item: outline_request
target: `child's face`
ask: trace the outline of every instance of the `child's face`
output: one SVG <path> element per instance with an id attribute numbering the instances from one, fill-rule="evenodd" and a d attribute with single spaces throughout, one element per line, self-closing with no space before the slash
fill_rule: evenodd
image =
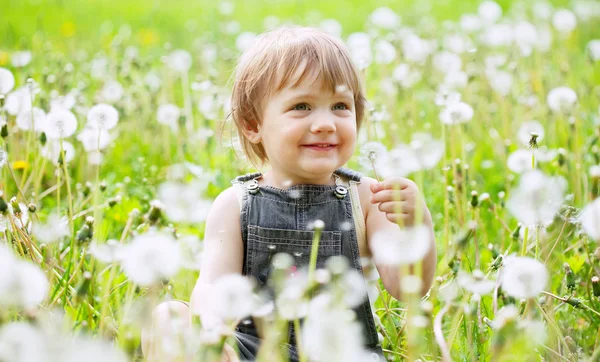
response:
<path id="1" fill-rule="evenodd" d="M 260 141 L 265 150 L 274 173 L 281 179 L 295 183 L 318 183 L 330 181 L 332 172 L 346 163 L 353 153 L 356 141 L 356 119 L 353 92 L 342 84 L 335 93 L 325 87 L 321 79 L 314 76 L 307 77 L 294 88 L 289 85 L 270 97 L 263 108 L 263 120 L 253 141 Z M 295 83 L 296 78 L 292 77 L 290 84 Z"/>

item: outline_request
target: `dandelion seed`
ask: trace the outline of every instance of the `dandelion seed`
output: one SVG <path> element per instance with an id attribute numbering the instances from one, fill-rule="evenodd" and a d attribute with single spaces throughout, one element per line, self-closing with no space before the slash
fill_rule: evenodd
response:
<path id="1" fill-rule="evenodd" d="M 319 28 L 322 30 L 327 33 L 337 37 L 340 38 L 342 34 L 342 29 L 343 31 L 342 25 L 335 19 L 325 19 L 319 23 Z M 272 29 L 275 27 L 264 27 L 268 29 Z"/>
<path id="2" fill-rule="evenodd" d="M 580 215 L 580 221 L 583 229 L 593 240 L 600 241 L 600 198 L 597 198 L 586 206 L 582 211 Z"/>
<path id="3" fill-rule="evenodd" d="M 14 88 L 15 84 L 15 80 L 13 75 L 11 71 L 5 68 L 0 67 L 0 94 L 4 95 L 7 94 Z"/>
<path id="4" fill-rule="evenodd" d="M 519 299 L 524 298 L 533 298 L 540 294 L 546 286 L 548 281 L 548 272 L 544 264 L 534 259 L 527 257 L 508 256 L 504 261 L 504 265 L 500 274 L 502 289 L 506 294 Z"/>
<path id="5" fill-rule="evenodd" d="M 180 112 L 180 108 L 175 105 L 171 104 L 164 104 L 159 107 L 157 113 L 157 121 L 160 123 L 171 127 L 172 130 L 176 131 L 178 128 L 178 123 L 181 111 Z"/>
<path id="6" fill-rule="evenodd" d="M 423 225 L 402 229 L 398 229 L 393 232 L 377 232 L 373 237 L 373 241 L 372 245 L 373 251 L 373 256 L 376 262 L 385 265 L 403 265 L 412 264 L 421 261 L 430 249 L 431 245 L 430 238 L 430 233 L 427 227 Z"/>
<path id="7" fill-rule="evenodd" d="M 254 43 L 256 40 L 257 36 L 255 33 L 251 32 L 241 32 L 236 39 L 236 47 L 239 51 L 243 52 L 250 48 Z"/>
<path id="8" fill-rule="evenodd" d="M 63 109 L 56 109 L 48 113 L 46 119 L 46 124 L 44 128 L 44 131 L 48 139 L 54 139 L 65 138 L 69 137 L 75 133 L 77 128 L 77 120 L 75 116 L 71 111 Z"/>
<path id="9" fill-rule="evenodd" d="M 463 102 L 458 102 L 447 105 L 443 111 L 439 114 L 439 118 L 442 123 L 451 125 L 456 124 L 464 123 L 470 121 L 472 118 L 474 113 L 473 108 L 469 105 Z"/>
<path id="10" fill-rule="evenodd" d="M 115 127 L 118 121 L 119 117 L 118 111 L 112 106 L 107 104 L 97 104 L 90 109 L 87 115 L 87 126 L 93 129 L 109 130 Z"/>
<path id="11" fill-rule="evenodd" d="M 547 102 L 549 107 L 552 111 L 562 113 L 570 111 L 575 105 L 578 99 L 577 95 L 571 88 L 565 87 L 558 87 L 551 90 L 548 94 L 547 98 Z"/>
<path id="12" fill-rule="evenodd" d="M 236 274 L 228 274 L 217 279 L 214 284 L 211 294 L 208 296 L 207 307 L 214 315 L 227 324 L 241 320 L 251 315 L 256 308 L 253 290 L 254 286 L 249 278 Z"/>
<path id="13" fill-rule="evenodd" d="M 574 14 L 570 10 L 566 9 L 558 9 L 554 14 L 552 18 L 552 24 L 556 30 L 564 35 L 568 34 L 576 28 L 577 24 L 577 20 Z"/>
<path id="14" fill-rule="evenodd" d="M 369 20 L 375 25 L 384 29 L 391 30 L 396 29 L 400 24 L 400 17 L 391 9 L 387 7 L 379 7 L 373 11 L 369 17 Z"/>
<path id="15" fill-rule="evenodd" d="M 470 274 L 460 270 L 457 276 L 457 281 L 460 286 L 465 289 L 472 293 L 480 295 L 486 295 L 492 292 L 495 287 L 495 281 L 491 280 L 486 280 L 484 274 L 479 270 L 475 270 Z"/>
<path id="16" fill-rule="evenodd" d="M 68 218 L 64 217 L 60 217 L 59 215 L 53 214 L 48 217 L 48 218 L 45 224 L 41 224 L 37 223 L 33 225 L 32 231 L 35 236 L 39 242 L 47 244 L 53 243 L 62 239 L 70 234 L 69 226 L 68 222 Z"/>
<path id="17" fill-rule="evenodd" d="M 586 49 L 587 48 L 588 50 L 592 61 L 600 61 L 600 39 L 595 39 L 588 42 Z"/>
<path id="18" fill-rule="evenodd" d="M 180 267 L 181 263 L 181 257 L 179 249 L 173 237 L 167 234 L 157 233 L 148 233 L 135 237 L 131 243 L 122 247 L 122 252 L 118 254 L 122 267 L 126 275 L 135 283 L 142 286 L 149 286 L 170 278 L 176 274 Z"/>
<path id="19" fill-rule="evenodd" d="M 564 198 L 564 194 L 566 187 L 566 181 L 561 177 L 551 177 L 544 175 L 541 171 L 533 170 L 522 175 L 518 188 L 513 191 L 505 204 L 510 213 L 526 226 L 531 226 L 544 225 L 550 223 L 562 205 Z"/>
<path id="20" fill-rule="evenodd" d="M 502 8 L 496 2 L 487 0 L 481 3 L 478 8 L 478 13 L 481 19 L 484 24 L 489 24 L 497 22 L 502 16 Z"/>

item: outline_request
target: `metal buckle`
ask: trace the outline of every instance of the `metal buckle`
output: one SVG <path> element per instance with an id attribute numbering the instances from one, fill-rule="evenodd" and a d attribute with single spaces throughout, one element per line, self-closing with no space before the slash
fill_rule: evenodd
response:
<path id="1" fill-rule="evenodd" d="M 344 199 L 348 192 L 348 190 L 343 186 L 337 186 L 334 192 L 335 196 L 340 199 Z"/>
<path id="2" fill-rule="evenodd" d="M 251 180 L 247 182 L 246 187 L 246 188 L 250 194 L 257 194 L 259 191 L 259 185 L 257 180 Z"/>

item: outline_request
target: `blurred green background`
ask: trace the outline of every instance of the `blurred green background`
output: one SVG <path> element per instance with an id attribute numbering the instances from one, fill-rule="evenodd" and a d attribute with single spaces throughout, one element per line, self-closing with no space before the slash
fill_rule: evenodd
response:
<path id="1" fill-rule="evenodd" d="M 233 12 L 225 17 L 220 10 L 224 1 L 194 0 L 21 0 L 3 0 L 0 9 L 0 47 L 10 49 L 29 48 L 36 40 L 49 40 L 54 42 L 59 39 L 68 47 L 69 40 L 82 39 L 85 43 L 77 42 L 77 46 L 93 46 L 125 24 L 129 25 L 133 35 L 139 39 L 141 44 L 153 45 L 168 41 L 176 45 L 183 46 L 207 29 L 215 29 L 220 22 L 233 19 L 240 23 L 242 31 L 262 31 L 265 17 L 272 15 L 301 24 L 309 19 L 334 18 L 342 24 L 344 34 L 364 29 L 364 23 L 368 15 L 377 7 L 386 6 L 396 11 L 402 18 L 403 23 L 416 26 L 427 14 L 438 20 L 458 20 L 463 13 L 476 11 L 480 0 L 437 0 L 433 1 L 391 0 L 363 1 L 283 0 L 271 1 L 255 0 L 232 1 Z M 496 0 L 506 11 L 513 6 L 511 0 Z M 568 4 L 568 0 L 557 0 L 550 2 L 557 6 Z"/>

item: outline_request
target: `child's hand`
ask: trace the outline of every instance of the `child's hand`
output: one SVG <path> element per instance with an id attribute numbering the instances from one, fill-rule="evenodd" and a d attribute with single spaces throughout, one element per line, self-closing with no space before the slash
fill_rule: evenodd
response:
<path id="1" fill-rule="evenodd" d="M 413 181 L 400 177 L 385 180 L 379 183 L 372 184 L 370 188 L 373 193 L 371 197 L 371 203 L 375 204 L 379 203 L 378 209 L 386 214 L 387 219 L 402 226 L 412 226 L 415 224 L 417 212 L 417 205 L 419 205 L 421 218 L 420 222 L 424 222 L 430 218 L 429 212 L 420 194 L 418 187 Z"/>
<path id="2" fill-rule="evenodd" d="M 222 354 L 222 357 L 221 362 L 239 362 L 240 360 L 232 346 L 228 345 L 230 344 L 225 343 Z"/>

